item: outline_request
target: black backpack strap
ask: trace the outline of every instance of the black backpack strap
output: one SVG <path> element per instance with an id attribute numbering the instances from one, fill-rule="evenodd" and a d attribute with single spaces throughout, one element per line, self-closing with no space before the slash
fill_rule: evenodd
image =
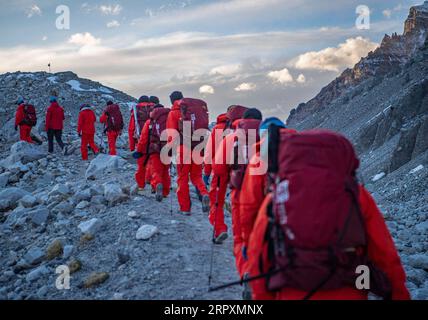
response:
<path id="1" fill-rule="evenodd" d="M 274 174 L 278 173 L 279 169 L 278 156 L 279 151 L 280 131 L 280 127 L 277 126 L 272 124 L 268 128 L 269 145 L 268 148 L 268 173 L 273 174 Z"/>
<path id="2" fill-rule="evenodd" d="M 151 139 L 153 125 L 152 122 L 150 122 L 148 136 L 148 140 L 146 150 L 146 158 L 144 162 L 144 166 L 147 166 L 148 160 L 149 162 L 150 154 L 149 155 Z"/>

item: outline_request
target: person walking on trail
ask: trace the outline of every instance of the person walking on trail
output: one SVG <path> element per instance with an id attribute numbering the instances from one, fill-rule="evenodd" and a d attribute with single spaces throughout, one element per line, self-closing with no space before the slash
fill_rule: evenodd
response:
<path id="1" fill-rule="evenodd" d="M 150 115 L 150 119 L 144 125 L 134 158 L 138 158 L 138 169 L 135 175 L 137 183 L 140 188 L 144 185 L 146 178 L 146 165 L 150 162 L 152 170 L 152 175 L 150 183 L 153 189 L 156 193 L 156 200 L 160 202 L 169 195 L 170 192 L 171 180 L 169 172 L 169 165 L 161 163 L 161 152 L 166 143 L 162 141 L 161 136 L 166 128 L 166 123 L 170 110 L 161 105 L 156 105 Z"/>
<path id="2" fill-rule="evenodd" d="M 208 110 L 205 102 L 197 99 L 184 98 L 181 92 L 175 91 L 170 96 L 172 106 L 171 111 L 168 116 L 167 125 L 169 139 L 168 141 L 172 146 L 179 142 L 177 148 L 177 195 L 180 208 L 180 213 L 184 215 L 191 215 L 191 204 L 189 186 L 189 178 L 192 183 L 199 191 L 202 197 L 202 206 L 203 212 L 209 212 L 209 197 L 207 189 L 202 178 L 202 164 L 196 163 L 191 155 L 194 146 L 190 141 L 187 145 L 186 141 L 190 137 L 184 137 L 183 133 L 183 129 L 187 124 L 191 124 L 192 137 L 194 131 L 201 129 L 208 129 Z M 174 133 L 179 133 L 178 138 Z"/>
<path id="3" fill-rule="evenodd" d="M 242 119 L 235 121 L 234 126 L 237 130 L 233 133 L 225 137 L 216 153 L 215 161 L 213 165 L 213 172 L 222 179 L 228 182 L 232 190 L 231 195 L 232 226 L 234 247 L 233 251 L 235 256 L 236 266 L 239 273 L 242 279 L 245 274 L 245 260 L 242 253 L 243 241 L 241 233 L 240 220 L 239 196 L 242 185 L 243 171 L 244 173 L 247 165 L 238 163 L 239 158 L 243 162 L 248 163 L 249 151 L 246 152 L 245 159 L 237 155 L 245 150 L 250 150 L 253 146 L 249 145 L 252 139 L 256 143 L 258 136 L 258 132 L 262 119 L 262 113 L 257 109 L 254 108 L 246 110 Z M 245 145 L 240 145 L 239 140 L 239 136 L 246 135 L 245 141 Z M 250 138 L 250 135 L 256 133 L 253 139 Z"/>
<path id="4" fill-rule="evenodd" d="M 113 156 L 117 155 L 116 144 L 118 138 L 121 134 L 124 127 L 124 123 L 122 114 L 119 106 L 111 101 L 107 101 L 107 106 L 100 118 L 100 122 L 104 124 L 104 129 L 107 135 L 109 151 L 109 155 Z"/>
<path id="5" fill-rule="evenodd" d="M 37 124 L 37 119 L 36 112 L 34 106 L 25 103 L 23 98 L 19 98 L 17 102 L 18 106 L 15 117 L 15 131 L 17 131 L 19 126 L 20 141 L 25 141 L 29 143 L 33 143 L 31 136 L 31 132 L 32 128 Z"/>
<path id="6" fill-rule="evenodd" d="M 135 151 L 136 145 L 140 137 L 140 135 L 145 123 L 150 117 L 150 112 L 152 111 L 154 104 L 150 102 L 150 98 L 144 95 L 140 97 L 138 103 L 131 111 L 129 124 L 128 129 L 129 143 L 129 147 L 131 152 Z"/>
<path id="7" fill-rule="evenodd" d="M 241 229 L 241 234 L 243 243 L 242 250 L 244 261 L 248 262 L 248 249 L 249 241 L 257 216 L 257 214 L 265 198 L 267 173 L 263 174 L 250 174 L 251 169 L 255 170 L 261 167 L 260 154 L 261 145 L 267 140 L 268 128 L 272 125 L 282 129 L 283 133 L 295 134 L 297 131 L 287 127 L 282 121 L 275 117 L 264 119 L 260 126 L 260 140 L 259 145 L 256 149 L 256 153 L 250 161 L 243 180 L 239 198 L 239 217 Z M 256 280 L 251 282 L 251 290 L 250 288 L 250 284 L 246 283 L 245 288 L 247 292 L 251 293 L 253 299 L 257 300 L 265 298 L 269 299 L 271 296 L 264 296 L 266 290 L 262 289 L 262 293 L 257 289 L 264 286 L 264 280 Z M 248 266 L 247 265 L 243 273 L 249 276 Z"/>
<path id="8" fill-rule="evenodd" d="M 205 156 L 204 173 L 204 181 L 207 185 L 211 176 L 211 181 L 209 194 L 210 198 L 210 209 L 209 220 L 214 229 L 214 242 L 217 244 L 221 244 L 228 238 L 228 228 L 224 220 L 224 207 L 229 178 L 221 175 L 215 174 L 212 169 L 213 164 L 215 161 L 215 153 L 221 145 L 221 142 L 227 134 L 231 133 L 234 128 L 235 121 L 241 119 L 248 108 L 236 105 L 232 105 L 228 109 L 227 113 L 220 115 L 217 119 L 217 123 L 214 127 L 208 140 Z"/>
<path id="9" fill-rule="evenodd" d="M 266 147 L 262 145 L 261 150 L 269 155 L 268 175 L 262 177 L 250 176 L 248 170 L 244 179 L 245 188 L 241 192 L 241 210 L 250 210 L 251 220 L 256 218 L 248 239 L 248 269 L 251 277 L 261 277 L 251 283 L 254 299 L 299 300 L 367 300 L 369 292 L 385 299 L 406 300 L 411 298 L 405 284 L 406 276 L 398 254 L 383 217 L 371 195 L 356 179 L 359 162 L 352 145 L 344 136 L 325 130 L 314 130 L 292 134 L 277 126 L 270 126 L 269 131 L 269 142 Z M 359 288 L 357 279 L 361 274 L 360 267 L 368 269 L 370 285 L 368 290 Z"/>
<path id="10" fill-rule="evenodd" d="M 54 149 L 54 143 L 53 145 L 54 137 L 64 154 L 67 155 L 67 146 L 63 143 L 62 138 L 62 134 L 64 119 L 65 121 L 64 109 L 59 105 L 55 96 L 50 97 L 50 105 L 47 109 L 45 125 L 45 129 L 47 133 L 48 139 L 48 149 L 49 153 L 53 153 Z"/>
<path id="11" fill-rule="evenodd" d="M 81 106 L 79 114 L 77 131 L 81 139 L 81 154 L 84 161 L 88 160 L 88 146 L 91 148 L 95 155 L 99 153 L 99 150 L 94 141 L 95 131 L 96 133 L 95 127 L 96 117 L 95 113 L 90 105 L 85 104 Z"/>

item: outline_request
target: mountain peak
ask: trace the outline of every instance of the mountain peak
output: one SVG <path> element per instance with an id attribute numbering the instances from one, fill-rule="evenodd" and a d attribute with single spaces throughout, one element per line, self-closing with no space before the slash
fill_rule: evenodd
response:
<path id="1" fill-rule="evenodd" d="M 425 33 L 428 28 L 428 1 L 425 1 L 423 4 L 416 6 L 411 7 L 408 18 L 405 22 L 404 31 L 404 35 L 410 34 L 410 33 L 423 31 Z"/>

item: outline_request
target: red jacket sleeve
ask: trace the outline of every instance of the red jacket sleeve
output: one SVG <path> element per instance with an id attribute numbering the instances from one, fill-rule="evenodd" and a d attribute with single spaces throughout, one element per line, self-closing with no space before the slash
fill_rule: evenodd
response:
<path id="1" fill-rule="evenodd" d="M 105 112 L 104 111 L 100 118 L 100 123 L 108 124 L 107 123 L 107 116 Z"/>
<path id="2" fill-rule="evenodd" d="M 16 126 L 20 125 L 23 120 L 24 120 L 25 116 L 24 107 L 23 105 L 19 105 L 16 112 L 15 120 L 15 124 Z"/>
<path id="3" fill-rule="evenodd" d="M 240 195 L 240 223 L 241 227 L 242 237 L 246 245 L 247 245 L 256 220 L 259 209 L 265 198 L 265 187 L 266 175 L 250 175 L 248 169 L 247 169 L 242 185 Z M 254 164 L 250 164 L 249 167 L 258 167 Z"/>
<path id="4" fill-rule="evenodd" d="M 410 295 L 405 285 L 406 276 L 392 238 L 385 223 L 384 219 L 375 202 L 371 195 L 362 187 L 360 189 L 360 201 L 362 213 L 365 221 L 368 240 L 368 253 L 371 261 L 375 263 L 378 268 L 385 272 L 391 282 L 393 291 L 391 296 L 395 300 L 405 300 L 410 299 Z"/>
<path id="5" fill-rule="evenodd" d="M 77 131 L 80 135 L 82 132 L 82 128 L 84 120 L 84 115 L 81 111 L 79 114 L 78 121 L 78 126 Z"/>
<path id="6" fill-rule="evenodd" d="M 149 132 L 150 120 L 147 120 L 143 128 L 137 147 L 137 152 L 141 153 L 146 154 L 147 148 L 147 146 L 149 142 Z"/>

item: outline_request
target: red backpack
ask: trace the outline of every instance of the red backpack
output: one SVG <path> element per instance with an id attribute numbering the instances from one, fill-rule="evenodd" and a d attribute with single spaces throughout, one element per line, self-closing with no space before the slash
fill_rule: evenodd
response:
<path id="1" fill-rule="evenodd" d="M 124 123 L 122 114 L 120 110 L 120 107 L 116 104 L 112 104 L 114 105 L 110 105 L 106 108 L 105 112 L 108 118 L 107 123 L 107 131 L 118 131 L 116 132 L 122 131 L 124 127 Z"/>
<path id="2" fill-rule="evenodd" d="M 151 122 L 150 120 L 149 135 L 148 154 L 159 153 L 161 152 L 162 148 L 166 145 L 166 141 L 161 141 L 161 135 L 164 130 L 166 130 L 167 125 L 167 119 L 171 109 L 159 107 L 154 109 L 150 115 Z"/>
<path id="3" fill-rule="evenodd" d="M 142 130 L 146 122 L 146 121 L 150 119 L 150 114 L 153 110 L 154 104 L 150 103 L 141 103 L 136 106 L 136 116 L 138 124 L 140 131 Z"/>
<path id="4" fill-rule="evenodd" d="M 207 104 L 202 100 L 189 98 L 185 98 L 180 100 L 179 104 L 181 115 L 179 123 L 179 131 L 181 136 L 183 140 L 180 142 L 184 143 L 184 141 L 191 141 L 192 148 L 201 143 L 197 141 L 192 141 L 192 136 L 195 131 L 200 129 L 204 129 L 208 130 L 209 126 L 209 116 Z M 183 136 L 189 132 L 184 133 L 184 123 L 187 122 L 191 124 L 191 128 L 190 137 Z"/>
<path id="5" fill-rule="evenodd" d="M 294 288 L 307 292 L 306 300 L 319 290 L 332 290 L 350 286 L 355 287 L 357 265 L 366 265 L 371 267 L 371 291 L 386 298 L 391 293 L 390 285 L 385 275 L 373 266 L 368 259 L 366 231 L 359 203 L 359 186 L 355 176 L 359 163 L 352 145 L 345 137 L 329 131 L 315 130 L 295 134 L 283 133 L 276 127 L 271 127 L 269 133 L 269 166 L 268 173 L 273 199 L 268 208 L 269 223 L 265 237 L 268 243 L 268 257 L 272 267 L 267 278 L 267 287 L 271 292 L 286 288 Z"/>
<path id="6" fill-rule="evenodd" d="M 243 106 L 237 105 L 233 105 L 229 107 L 228 110 L 226 114 L 227 120 L 228 118 L 226 127 L 230 129 L 232 125 L 236 120 L 241 119 L 242 119 L 244 114 L 248 109 L 248 108 Z"/>
<path id="7" fill-rule="evenodd" d="M 235 142 L 233 152 L 234 159 L 230 174 L 230 185 L 232 189 L 240 189 L 244 178 L 245 172 L 249 162 L 250 150 L 253 146 L 249 145 L 249 133 L 255 131 L 256 135 L 256 142 L 260 141 L 259 131 L 261 120 L 251 119 L 245 119 L 240 121 L 236 129 L 236 132 L 241 132 L 245 134 L 246 142 L 243 146 L 240 142 L 239 139 Z M 238 163 L 241 161 L 243 160 L 244 163 Z"/>
<path id="8" fill-rule="evenodd" d="M 37 122 L 37 118 L 36 111 L 34 106 L 30 104 L 25 104 L 24 107 L 24 112 L 25 116 L 21 123 L 22 124 L 27 125 L 32 127 L 36 126 Z"/>

